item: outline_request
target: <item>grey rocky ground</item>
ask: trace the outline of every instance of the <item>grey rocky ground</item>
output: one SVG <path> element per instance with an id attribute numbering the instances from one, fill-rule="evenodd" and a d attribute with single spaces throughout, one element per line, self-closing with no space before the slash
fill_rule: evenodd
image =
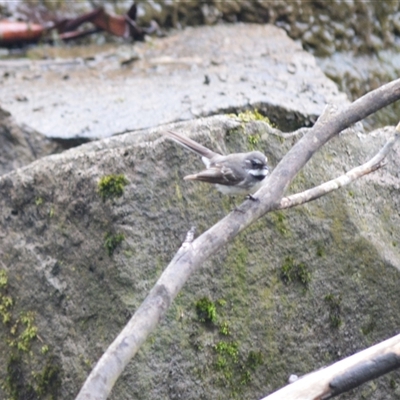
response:
<path id="1" fill-rule="evenodd" d="M 314 57 L 304 51 L 281 30 L 272 26 L 237 24 L 211 27 L 191 28 L 164 38 L 106 51 L 94 56 L 89 55 L 72 60 L 20 61 L 3 61 L 0 66 L 3 71 L 1 81 L 0 104 L 11 112 L 18 122 L 27 124 L 49 137 L 68 138 L 100 138 L 123 132 L 151 127 L 179 120 L 185 120 L 252 107 L 267 112 L 271 119 L 284 129 L 294 128 L 307 119 L 311 124 L 321 112 L 326 103 L 340 104 L 346 101 L 346 97 L 330 82 L 316 65 Z M 124 66 L 124 61 L 135 57 L 139 58 Z M 64 54 L 71 54 L 67 47 Z"/>
<path id="2" fill-rule="evenodd" d="M 9 172 L 0 176 L 0 310 L 3 323 L 0 328 L 1 380 L 0 397 L 73 399 L 92 367 L 144 298 L 193 225 L 200 234 L 236 206 L 206 185 L 182 181 L 183 176 L 200 168 L 200 161 L 174 143 L 162 138 L 161 132 L 168 126 L 185 133 L 214 149 L 226 152 L 242 151 L 255 147 L 266 153 L 273 168 L 299 137 L 285 138 L 271 133 L 265 122 L 223 115 L 202 118 L 198 116 L 257 106 L 283 129 L 309 125 L 327 103 L 346 104 L 347 100 L 315 65 L 314 60 L 275 28 L 239 26 L 236 42 L 237 61 L 242 57 L 247 80 L 233 70 L 232 47 L 223 53 L 222 62 L 197 64 L 189 50 L 179 52 L 179 36 L 168 37 L 162 50 L 171 57 L 155 67 L 154 78 L 159 86 L 182 81 L 178 91 L 155 106 L 151 127 L 89 143 L 45 158 L 28 153 L 23 164 L 5 166 Z M 178 399 L 259 398 L 285 384 L 290 374 L 302 375 L 394 335 L 399 325 L 400 234 L 399 229 L 400 156 L 398 146 L 389 158 L 387 167 L 313 203 L 283 212 L 275 212 L 264 217 L 203 266 L 183 290 L 160 325 L 118 381 L 110 399 Z M 310 161 L 288 190 L 292 194 L 333 178 L 373 156 L 392 132 L 383 128 L 370 134 L 347 133 L 333 140 Z M 400 397 L 397 371 L 341 397 L 350 398 L 390 399 Z M 138 125 L 124 125 L 112 133 L 141 128 L 142 109 L 128 111 L 124 100 L 103 110 L 104 132 L 111 132 L 111 120 L 139 121 Z M 123 174 L 128 182 L 121 198 L 101 199 L 98 183 L 109 174 Z M 215 303 L 216 317 L 215 323 L 200 322 L 196 312 L 196 302 L 206 297 Z M 195 29 L 183 33 L 186 45 L 191 35 L 214 37 L 217 43 L 229 27 Z M 260 35 L 268 31 L 280 39 L 281 46 L 271 47 L 267 38 L 260 45 Z M 51 112 L 42 121 L 47 127 L 62 118 L 46 103 Z M 27 116 L 36 90 L 28 89 L 26 107 Z M 184 83 L 201 96 L 182 101 L 188 94 Z M 70 118 L 65 124 L 55 123 L 53 129 L 76 127 Z M 123 234 L 123 241 L 110 249 L 110 238 Z M 225 83 L 213 68 L 226 66 Z M 188 56 L 190 67 L 181 61 L 175 65 L 177 54 Z M 152 50 L 145 46 L 140 65 L 144 65 Z M 88 110 L 76 123 L 90 122 L 92 117 Z M 224 87 L 229 96 L 218 95 L 213 86 Z M 9 115 L 1 113 L 1 124 L 9 123 Z M 140 97 L 143 107 L 152 102 L 147 97 Z M 64 72 L 49 71 L 61 81 Z M 84 91 L 77 98 L 81 104 L 87 100 Z M 99 82 L 99 73 L 95 70 L 91 79 L 95 82 Z M 71 83 L 80 67 L 69 72 Z M 35 73 L 16 70 L 15 75 Z M 237 46 L 241 37 L 247 46 Z M 125 77 L 136 72 L 132 66 Z M 204 85 L 205 73 L 211 81 Z M 203 60 L 205 51 L 197 49 Z"/>

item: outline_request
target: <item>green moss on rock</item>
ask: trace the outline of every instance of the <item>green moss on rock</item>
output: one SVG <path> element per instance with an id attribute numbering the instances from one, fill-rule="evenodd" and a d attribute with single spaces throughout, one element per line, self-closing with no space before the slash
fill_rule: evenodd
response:
<path id="1" fill-rule="evenodd" d="M 42 398 L 48 398 L 52 400 L 56 400 L 58 396 L 58 393 L 61 387 L 61 370 L 55 358 L 56 357 L 50 357 L 47 362 L 43 369 L 38 374 L 34 374 L 35 379 L 36 383 L 35 392 Z"/>
<path id="2" fill-rule="evenodd" d="M 55 356 L 50 353 L 48 345 L 35 346 L 35 340 L 38 336 L 38 328 L 35 323 L 35 314 L 30 311 L 17 311 L 11 308 L 18 308 L 14 299 L 7 293 L 10 289 L 8 285 L 8 275 L 6 270 L 0 270 L 0 310 L 3 324 L 2 331 L 7 352 L 3 356 L 5 364 L 5 376 L 2 381 L 1 387 L 9 400 L 37 400 L 41 399 L 56 400 L 61 386 L 61 368 Z"/>
<path id="3" fill-rule="evenodd" d="M 292 257 L 288 256 L 285 260 L 281 267 L 280 271 L 280 275 L 283 282 L 287 284 L 297 281 L 307 288 L 311 280 L 311 273 L 308 268 L 304 263 L 296 263 Z"/>
<path id="4" fill-rule="evenodd" d="M 335 295 L 331 293 L 328 293 L 324 298 L 325 303 L 328 305 L 329 311 L 329 319 L 331 327 L 337 329 L 342 325 L 341 310 L 341 302 L 342 300 L 341 295 Z"/>
<path id="5" fill-rule="evenodd" d="M 106 233 L 105 237 L 104 246 L 105 250 L 106 248 L 107 253 L 110 257 L 112 256 L 115 250 L 125 238 L 125 236 L 121 233 L 118 234 Z"/>
<path id="6" fill-rule="evenodd" d="M 114 198 L 121 197 L 124 191 L 124 187 L 128 184 L 127 178 L 123 174 L 117 175 L 114 174 L 110 175 L 103 176 L 100 180 L 98 184 L 98 192 L 100 196 L 103 200 L 110 198 Z"/>
<path id="7" fill-rule="evenodd" d="M 204 297 L 202 298 L 196 302 L 196 311 L 199 321 L 207 323 L 215 323 L 217 318 L 216 308 L 215 303 L 208 298 Z"/>

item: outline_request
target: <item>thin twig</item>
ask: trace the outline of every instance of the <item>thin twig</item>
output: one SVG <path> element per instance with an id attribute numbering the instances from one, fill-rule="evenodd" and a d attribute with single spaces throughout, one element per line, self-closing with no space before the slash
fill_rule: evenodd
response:
<path id="1" fill-rule="evenodd" d="M 354 168 L 343 175 L 306 191 L 282 198 L 282 199 L 277 209 L 285 209 L 300 205 L 309 202 L 340 188 L 367 174 L 368 174 L 382 167 L 385 163 L 383 160 L 391 150 L 395 143 L 400 137 L 400 123 L 396 129 L 397 133 L 389 139 L 383 148 L 370 160 L 360 166 Z"/>

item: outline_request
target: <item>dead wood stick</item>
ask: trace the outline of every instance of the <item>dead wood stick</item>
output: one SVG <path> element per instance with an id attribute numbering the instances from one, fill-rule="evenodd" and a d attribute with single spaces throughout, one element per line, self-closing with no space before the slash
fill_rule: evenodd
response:
<path id="1" fill-rule="evenodd" d="M 261 400 L 325 400 L 329 399 L 356 387 L 367 381 L 389 372 L 400 367 L 400 334 L 387 340 L 362 351 L 340 361 L 330 366 L 304 376 L 292 383 L 264 398 Z"/>
<path id="2" fill-rule="evenodd" d="M 180 290 L 189 278 L 205 261 L 222 247 L 232 240 L 242 231 L 259 218 L 278 206 L 285 190 L 298 172 L 323 145 L 346 128 L 384 107 L 400 99 L 400 78 L 369 93 L 357 100 L 341 111 L 322 115 L 312 129 L 294 145 L 292 149 L 286 154 L 271 174 L 267 183 L 254 195 L 259 201 L 246 200 L 240 207 L 243 212 L 232 212 L 196 239 L 184 249 L 180 249 L 136 312 L 128 323 L 100 359 L 90 374 L 75 400 L 106 400 L 113 386 L 127 364 L 132 359 L 148 336 L 153 331 Z"/>

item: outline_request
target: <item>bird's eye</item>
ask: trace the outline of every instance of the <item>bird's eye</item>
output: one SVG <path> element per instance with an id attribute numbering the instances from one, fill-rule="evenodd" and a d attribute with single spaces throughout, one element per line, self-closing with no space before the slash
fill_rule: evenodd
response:
<path id="1" fill-rule="evenodd" d="M 260 160 L 256 159 L 252 159 L 251 162 L 253 168 L 260 168 L 262 166 L 262 162 Z"/>

